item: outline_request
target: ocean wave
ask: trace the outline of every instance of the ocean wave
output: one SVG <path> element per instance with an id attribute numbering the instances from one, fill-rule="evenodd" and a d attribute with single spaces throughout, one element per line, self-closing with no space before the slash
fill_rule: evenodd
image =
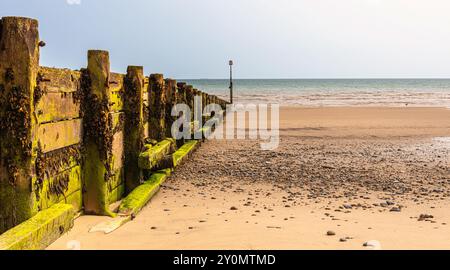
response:
<path id="1" fill-rule="evenodd" d="M 450 107 L 450 79 L 388 79 L 384 80 L 368 79 L 366 80 L 239 80 L 235 81 L 234 101 L 241 103 L 277 103 L 281 105 L 316 106 L 408 106 L 417 107 L 421 106 L 432 107 Z M 227 80 L 198 80 L 191 83 L 208 92 L 217 94 L 221 98 L 228 99 Z"/>

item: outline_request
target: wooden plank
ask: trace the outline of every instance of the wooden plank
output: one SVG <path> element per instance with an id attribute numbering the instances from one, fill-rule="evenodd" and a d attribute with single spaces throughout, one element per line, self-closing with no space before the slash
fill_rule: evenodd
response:
<path id="1" fill-rule="evenodd" d="M 38 140 L 41 146 L 43 153 L 49 152 L 58 149 L 72 145 L 77 144 L 81 142 L 81 138 L 82 120 L 80 119 L 72 119 L 74 120 L 60 121 L 61 122 L 43 124 L 39 125 L 37 133 Z"/>
<path id="2" fill-rule="evenodd" d="M 125 116 L 124 112 L 114 112 L 110 113 L 112 118 L 113 126 L 112 125 L 113 130 L 116 130 L 116 132 L 121 131 L 123 131 L 124 127 L 124 122 Z"/>
<path id="3" fill-rule="evenodd" d="M 199 141 L 195 140 L 190 140 L 192 141 L 188 141 L 174 153 L 173 154 L 174 163 L 175 167 L 181 164 L 196 147 L 200 144 Z"/>
<path id="4" fill-rule="evenodd" d="M 144 92 L 143 95 L 143 106 L 144 106 L 148 107 L 149 105 L 149 97 L 148 92 Z"/>
<path id="5" fill-rule="evenodd" d="M 39 86 L 41 90 L 47 93 L 76 92 L 80 84 L 81 72 L 77 71 L 73 71 L 69 69 L 63 69 L 44 67 L 39 67 L 39 73 L 40 79 Z"/>
<path id="6" fill-rule="evenodd" d="M 115 188 L 119 185 L 124 182 L 123 175 L 123 163 L 124 147 L 123 143 L 124 129 L 123 121 L 125 114 L 122 112 L 118 113 L 111 113 L 113 124 L 113 129 L 117 132 L 113 135 L 112 150 L 113 155 L 112 159 L 112 166 L 114 174 L 114 177 L 109 181 L 108 185 L 113 188 Z"/>
<path id="7" fill-rule="evenodd" d="M 124 91 L 124 80 L 125 76 L 123 74 L 115 73 L 110 73 L 109 85 L 110 97 L 110 111 L 115 112 L 117 112 L 123 110 L 123 98 L 122 98 Z"/>
<path id="8" fill-rule="evenodd" d="M 69 231 L 73 226 L 73 221 L 75 217 L 75 212 L 72 205 L 64 204 L 57 204 L 49 209 L 39 212 L 34 216 L 8 231 L 0 236 L 0 250 L 43 250 L 60 237 L 64 233 Z"/>
<path id="9" fill-rule="evenodd" d="M 164 159 L 168 155 L 173 152 L 175 145 L 175 141 L 172 139 L 166 139 L 159 142 L 154 146 L 150 145 L 145 145 L 145 149 L 139 156 L 138 165 L 142 169 L 150 170 L 159 165 Z"/>
<path id="10" fill-rule="evenodd" d="M 149 124 L 147 120 L 144 124 L 143 129 L 144 127 L 144 138 L 148 138 L 149 136 Z"/>
<path id="11" fill-rule="evenodd" d="M 40 168 L 40 170 L 36 172 L 38 178 L 45 178 L 52 177 L 79 165 L 81 161 L 81 149 L 80 145 L 75 145 L 66 147 L 53 151 L 41 154 L 36 161 L 36 168 Z M 35 181 L 34 182 L 38 181 L 38 179 Z"/>
<path id="12" fill-rule="evenodd" d="M 78 190 L 73 193 L 66 196 L 66 198 L 62 198 L 60 202 L 59 203 L 69 204 L 73 206 L 74 210 L 76 213 L 81 211 L 83 207 L 82 202 L 82 190 Z"/>
<path id="13" fill-rule="evenodd" d="M 118 201 L 123 198 L 123 196 L 125 192 L 125 185 L 123 182 L 122 184 L 115 188 L 111 191 L 108 194 L 108 201 L 110 204 Z"/>
<path id="14" fill-rule="evenodd" d="M 51 92 L 43 95 L 39 101 L 36 106 L 36 113 L 38 118 L 38 122 L 41 123 L 51 122 L 69 119 L 78 118 L 80 115 L 80 104 L 75 101 L 73 97 L 73 93 L 57 93 Z"/>
<path id="15" fill-rule="evenodd" d="M 114 134 L 113 139 L 112 147 L 113 161 L 113 169 L 119 169 L 123 167 L 123 160 L 124 150 L 123 143 L 124 145 L 123 136 L 123 131 L 121 131 Z"/>
<path id="16" fill-rule="evenodd" d="M 124 179 L 123 174 L 124 176 L 124 172 L 123 168 L 119 168 L 121 169 L 114 170 L 113 173 L 114 174 L 112 178 L 108 181 L 108 190 L 112 190 L 124 183 Z"/>
<path id="17" fill-rule="evenodd" d="M 110 111 L 115 112 L 119 112 L 123 110 L 123 92 L 121 91 L 115 91 L 110 93 Z"/>
<path id="18" fill-rule="evenodd" d="M 81 190 L 81 168 L 79 165 L 54 176 L 49 178 L 43 181 L 43 185 L 39 192 L 39 196 L 38 205 L 40 210 L 46 209 L 57 203 L 62 201 L 70 195 L 79 190 Z"/>
<path id="19" fill-rule="evenodd" d="M 124 81 L 125 75 L 111 72 L 109 82 L 110 82 L 109 87 L 110 85 L 109 90 L 111 92 L 118 92 L 122 91 L 123 92 Z"/>

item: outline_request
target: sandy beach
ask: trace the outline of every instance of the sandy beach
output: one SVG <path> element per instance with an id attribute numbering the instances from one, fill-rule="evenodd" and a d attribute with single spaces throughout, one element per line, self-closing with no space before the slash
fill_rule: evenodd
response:
<path id="1" fill-rule="evenodd" d="M 90 228 L 109 218 L 104 217 L 82 216 L 76 219 L 74 228 L 49 247 L 49 249 L 68 249 L 73 240 L 80 242 L 81 249 L 377 249 L 450 249 L 450 126 L 450 109 L 440 108 L 350 107 L 320 108 L 282 107 L 280 113 L 280 146 L 275 151 L 262 151 L 258 141 L 246 140 L 222 140 L 205 142 L 200 149 L 167 180 L 159 192 L 134 220 L 110 234 L 88 232 Z M 367 241 L 376 242 L 375 247 L 364 247 Z"/>

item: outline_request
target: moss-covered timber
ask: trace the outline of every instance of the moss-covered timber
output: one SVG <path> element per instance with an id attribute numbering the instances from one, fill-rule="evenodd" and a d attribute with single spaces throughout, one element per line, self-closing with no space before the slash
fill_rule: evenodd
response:
<path id="1" fill-rule="evenodd" d="M 115 216 L 109 209 L 107 182 L 112 178 L 112 162 L 113 122 L 110 111 L 110 95 L 109 86 L 110 70 L 109 53 L 106 51 L 90 50 L 88 53 L 88 66 L 83 77 L 83 97 L 82 104 L 84 117 L 83 122 L 83 166 L 84 192 L 83 196 L 84 210 L 86 214 L 103 215 Z"/>
<path id="2" fill-rule="evenodd" d="M 17 17 L 3 17 L 0 21 L 0 233 L 30 218 L 37 213 L 34 195 L 32 191 L 35 179 L 33 168 L 36 155 L 37 143 L 35 137 L 37 120 L 34 116 L 34 92 L 36 87 L 39 62 L 39 45 L 38 22 L 32 19 Z"/>
<path id="3" fill-rule="evenodd" d="M 157 171 L 150 175 L 149 179 L 135 189 L 123 199 L 119 208 L 119 215 L 131 216 L 135 215 L 149 202 L 152 197 L 156 194 L 160 187 L 171 173 L 172 169 L 168 168 L 163 170 Z M 191 152 L 195 150 L 199 143 L 198 141 L 194 140 L 189 141 L 179 149 L 173 153 L 173 163 L 175 167 L 181 163 Z"/>
<path id="4" fill-rule="evenodd" d="M 192 85 L 187 85 L 183 88 L 185 89 L 186 101 L 186 105 L 188 105 L 191 110 L 191 112 L 193 112 L 194 104 L 194 89 Z M 191 119 L 189 119 L 189 121 L 193 121 L 194 119 L 194 113 L 191 113 Z"/>
<path id="5" fill-rule="evenodd" d="M 160 186 L 166 179 L 170 173 L 170 168 L 165 170 L 159 171 L 152 174 L 149 179 L 142 184 L 136 188 L 128 195 L 123 199 L 119 208 L 119 215 L 136 215 L 150 200 L 153 196 L 159 190 Z"/>
<path id="6" fill-rule="evenodd" d="M 148 92 L 149 98 L 149 138 L 160 141 L 166 137 L 166 133 L 165 128 L 166 128 L 165 121 L 166 105 L 165 82 L 162 74 L 151 74 L 149 78 L 149 87 Z"/>
<path id="7" fill-rule="evenodd" d="M 185 86 L 186 88 L 186 83 L 184 82 L 178 82 L 177 85 L 177 101 L 178 103 L 182 103 L 187 104 L 186 93 Z"/>
<path id="8" fill-rule="evenodd" d="M 145 145 L 144 151 L 139 155 L 139 160 L 138 164 L 141 169 L 150 170 L 154 169 L 156 167 L 169 167 L 161 164 L 166 160 L 165 158 L 173 152 L 175 148 L 175 141 L 172 139 L 166 139 L 160 142 L 155 145 Z M 168 165 L 171 167 L 172 164 Z"/>
<path id="9" fill-rule="evenodd" d="M 125 92 L 124 99 L 125 121 L 124 147 L 125 151 L 125 164 L 124 164 L 126 193 L 128 193 L 141 184 L 141 170 L 139 169 L 138 162 L 140 151 L 143 145 L 144 134 L 143 127 L 143 100 L 144 82 L 143 67 L 139 66 L 128 66 L 127 73 L 125 80 Z"/>
<path id="10" fill-rule="evenodd" d="M 33 217 L 27 220 L 6 232 L 0 236 L 0 250 L 37 250 L 45 248 L 66 232 L 72 228 L 75 212 L 72 205 L 64 204 L 56 204 L 48 209 L 41 211 Z"/>
<path id="11" fill-rule="evenodd" d="M 166 119 L 165 121 L 166 127 L 165 126 L 166 132 L 166 137 L 170 138 L 172 137 L 171 130 L 173 124 L 177 118 L 177 117 L 171 115 L 172 109 L 178 102 L 177 99 L 177 83 L 175 80 L 171 79 L 166 79 L 165 82 L 166 94 L 167 98 L 167 102 L 165 115 Z"/>
<path id="12" fill-rule="evenodd" d="M 175 167 L 181 164 L 188 156 L 188 154 L 195 150 L 199 143 L 197 140 L 192 140 L 188 141 L 173 154 L 173 159 L 174 167 Z"/>

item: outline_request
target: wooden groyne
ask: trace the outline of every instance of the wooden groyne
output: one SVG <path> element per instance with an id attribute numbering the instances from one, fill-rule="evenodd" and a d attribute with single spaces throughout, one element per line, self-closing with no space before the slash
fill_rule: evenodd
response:
<path id="1" fill-rule="evenodd" d="M 225 107 L 227 102 L 213 95 L 198 91 L 191 86 L 171 79 L 164 79 L 162 74 L 144 75 L 141 66 L 129 66 L 126 74 L 110 72 L 110 61 L 108 51 L 88 50 L 88 66 L 79 70 L 60 69 L 39 66 L 39 52 L 44 43 L 39 40 L 38 23 L 35 19 L 16 17 L 5 17 L 0 20 L 0 234 L 20 224 L 28 225 L 15 233 L 26 233 L 37 228 L 34 223 L 30 224 L 30 219 L 36 217 L 46 220 L 51 216 L 60 220 L 46 227 L 46 237 L 33 240 L 40 242 L 22 248 L 40 248 L 70 227 L 71 217 L 77 213 L 115 216 L 109 209 L 109 205 L 123 198 L 139 187 L 158 170 L 165 168 L 150 163 L 139 167 L 145 151 L 154 151 L 152 158 L 158 158 L 157 152 L 161 150 L 161 159 L 170 157 L 172 167 L 179 162 L 180 152 L 176 154 L 177 149 L 189 149 L 189 145 L 183 148 L 185 141 L 179 142 L 169 139 L 171 126 L 175 119 L 170 113 L 172 106 L 178 103 L 186 103 L 192 108 L 195 94 L 201 96 L 203 106 L 214 103 Z"/>

